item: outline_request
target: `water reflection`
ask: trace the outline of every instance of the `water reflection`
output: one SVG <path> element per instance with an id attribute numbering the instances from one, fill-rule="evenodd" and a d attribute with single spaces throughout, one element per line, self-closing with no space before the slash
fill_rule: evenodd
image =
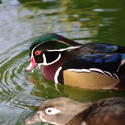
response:
<path id="1" fill-rule="evenodd" d="M 54 1 L 56 0 L 26 0 L 28 1 L 24 0 L 19 0 L 21 4 L 25 7 L 27 7 L 27 8 L 32 10 L 33 9 L 49 9 L 50 7 L 54 7 L 58 4 Z"/>
<path id="2" fill-rule="evenodd" d="M 67 15 L 67 18 L 64 19 L 69 21 L 71 21 L 69 22 L 75 21 L 79 22 L 80 28 L 82 29 L 86 28 L 84 29 L 90 33 L 91 34 L 87 37 L 89 38 L 93 38 L 93 41 L 98 42 L 115 43 L 124 44 L 124 40 L 125 40 L 123 33 L 124 35 L 124 26 L 122 26 L 123 23 L 125 19 L 124 16 L 124 11 L 125 7 L 123 6 L 124 2 L 124 0 L 120 1 L 121 2 L 117 4 L 116 0 L 106 1 L 105 2 L 96 0 L 97 1 L 92 1 L 88 0 L 84 1 L 70 0 L 65 0 L 60 2 L 63 7 L 65 8 L 63 12 L 63 13 Z M 83 33 L 83 36 L 86 36 L 86 34 L 84 35 Z"/>

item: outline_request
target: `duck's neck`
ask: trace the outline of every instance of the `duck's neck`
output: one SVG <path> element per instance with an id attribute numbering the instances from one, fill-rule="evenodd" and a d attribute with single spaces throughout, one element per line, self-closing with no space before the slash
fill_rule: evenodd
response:
<path id="1" fill-rule="evenodd" d="M 82 124 L 84 121 L 84 117 L 85 117 L 82 111 L 81 113 L 77 115 L 71 120 L 69 120 L 71 121 L 64 125 L 82 125 Z"/>
<path id="2" fill-rule="evenodd" d="M 85 123 L 86 118 L 90 110 L 88 110 L 89 108 L 92 104 L 93 103 L 89 102 L 87 103 L 81 103 L 80 105 L 80 102 L 78 106 L 77 104 L 78 107 L 75 111 L 74 115 L 69 122 L 64 125 L 84 125 Z"/>
<path id="3" fill-rule="evenodd" d="M 46 66 L 42 66 L 42 74 L 45 79 L 46 77 L 46 79 L 54 82 L 54 77 L 57 70 L 61 65 L 62 63 L 62 61 L 60 60 L 58 61 L 53 64 Z"/>

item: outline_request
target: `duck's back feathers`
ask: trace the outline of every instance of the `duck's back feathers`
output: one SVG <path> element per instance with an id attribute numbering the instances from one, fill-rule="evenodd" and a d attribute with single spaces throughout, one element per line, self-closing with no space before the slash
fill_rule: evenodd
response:
<path id="1" fill-rule="evenodd" d="M 125 100 L 122 98 L 110 98 L 106 100 L 102 100 L 98 102 L 94 105 L 91 107 L 90 108 L 91 111 L 87 119 L 86 120 L 89 125 L 96 125 L 100 125 L 101 122 L 101 125 L 124 125 L 125 123 L 125 116 L 124 118 L 125 110 Z M 94 120 L 95 119 L 97 120 Z M 94 121 L 94 124 L 93 123 Z"/>
<path id="2" fill-rule="evenodd" d="M 117 97 L 116 98 L 112 98 L 101 100 L 94 104 L 85 110 L 81 112 L 72 118 L 69 123 L 65 124 L 68 125 L 76 125 L 77 122 L 77 125 L 125 125 L 125 116 L 124 118 L 125 110 L 125 99 Z"/>
<path id="3" fill-rule="evenodd" d="M 63 70 L 70 69 L 74 69 L 74 71 L 79 69 L 82 71 L 84 69 L 92 71 L 90 70 L 94 69 L 96 70 L 94 71 L 98 71 L 95 69 L 101 69 L 99 70 L 107 71 L 111 73 L 116 73 L 120 64 L 121 64 L 122 58 L 121 54 L 88 54 L 90 55 L 86 55 L 78 57 L 77 57 L 71 60 L 63 65 Z"/>
<path id="4" fill-rule="evenodd" d="M 124 53 L 125 51 L 125 47 L 124 46 L 120 46 L 111 44 L 99 43 L 87 43 L 89 44 L 85 44 L 83 45 L 85 49 L 89 48 L 90 49 L 94 52 L 92 53 Z"/>

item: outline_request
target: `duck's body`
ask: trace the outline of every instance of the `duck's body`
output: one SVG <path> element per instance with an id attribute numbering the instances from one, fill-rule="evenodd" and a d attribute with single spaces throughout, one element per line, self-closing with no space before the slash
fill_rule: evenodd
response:
<path id="1" fill-rule="evenodd" d="M 57 98 L 50 100 L 46 101 L 42 104 L 37 112 L 33 117 L 29 118 L 24 122 L 27 124 L 29 124 L 37 122 L 46 122 L 57 125 L 125 125 L 125 116 L 124 118 L 125 110 L 125 99 L 123 98 L 117 98 L 119 97 L 114 98 L 104 99 L 95 103 L 91 104 L 92 103 L 83 103 L 77 102 L 73 100 L 67 98 L 61 97 L 62 98 Z"/>
<path id="2" fill-rule="evenodd" d="M 77 53 L 76 56 L 74 51 L 76 51 L 78 52 L 78 50 L 69 50 L 71 51 L 67 51 L 61 52 L 62 57 L 60 60 L 53 64 L 46 66 L 42 66 L 41 68 L 43 76 L 47 79 L 55 82 L 56 83 L 61 83 L 67 85 L 74 86 L 82 88 L 86 88 L 99 89 L 103 88 L 106 89 L 112 88 L 117 84 L 120 82 L 120 81 L 117 75 L 118 75 L 119 72 L 117 72 L 118 68 L 122 61 L 121 56 L 123 55 L 117 54 L 84 54 L 84 55 L 80 53 L 80 57 Z"/>
<path id="3" fill-rule="evenodd" d="M 125 47 L 107 44 L 99 44 L 93 43 L 85 44 L 83 45 L 72 41 L 60 36 L 56 34 L 50 34 L 48 35 L 52 37 L 47 37 L 45 41 L 45 37 L 44 35 L 44 40 L 35 42 L 36 43 L 31 46 L 30 56 L 31 54 L 31 61 L 30 66 L 26 69 L 28 70 L 32 70 L 35 66 L 40 65 L 41 65 L 41 69 L 43 76 L 47 79 L 56 83 L 60 83 L 72 86 L 81 87 L 79 88 L 100 89 L 108 89 L 113 88 L 118 84 L 119 84 L 121 80 L 119 78 L 124 75 L 125 71 L 124 72 L 125 67 L 124 62 L 125 64 Z"/>
<path id="4" fill-rule="evenodd" d="M 125 119 L 124 115 L 125 111 L 125 99 L 121 98 L 108 98 L 110 99 L 106 99 L 96 102 L 98 103 L 95 103 L 88 108 L 84 111 L 81 112 L 72 118 L 69 123 L 65 124 L 68 125 L 124 125 L 125 123 Z"/>

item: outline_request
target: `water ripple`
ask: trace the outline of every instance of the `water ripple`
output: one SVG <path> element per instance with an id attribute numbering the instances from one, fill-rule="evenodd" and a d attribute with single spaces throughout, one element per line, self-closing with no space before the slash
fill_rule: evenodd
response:
<path id="1" fill-rule="evenodd" d="M 11 47 L 0 54 L 0 111 L 4 112 L 4 114 L 0 114 L 0 117 L 7 117 L 8 115 L 15 114 L 7 120 L 4 118 L 0 122 L 1 125 L 9 125 L 10 122 L 11 124 L 12 125 L 23 125 L 23 120 L 22 113 L 24 117 L 26 115 L 30 109 L 34 109 L 37 106 L 41 104 L 41 100 L 45 98 L 48 98 L 48 94 L 46 93 L 50 93 L 52 90 L 54 91 L 52 96 L 54 95 L 55 97 L 55 93 L 58 95 L 53 85 L 46 86 L 45 83 L 43 86 L 41 80 L 36 80 L 35 77 L 36 75 L 38 78 L 38 75 L 31 73 L 31 75 L 25 72 L 25 69 L 29 62 L 28 63 L 29 57 L 28 50 L 27 50 L 32 42 L 35 38 L 25 41 L 20 44 L 16 44 L 15 46 Z M 34 84 L 38 84 L 36 86 L 32 85 Z M 50 86 L 50 90 L 48 90 L 48 87 Z M 41 94 L 43 94 L 43 97 L 41 97 Z M 38 87 L 38 91 L 37 89 Z"/>

